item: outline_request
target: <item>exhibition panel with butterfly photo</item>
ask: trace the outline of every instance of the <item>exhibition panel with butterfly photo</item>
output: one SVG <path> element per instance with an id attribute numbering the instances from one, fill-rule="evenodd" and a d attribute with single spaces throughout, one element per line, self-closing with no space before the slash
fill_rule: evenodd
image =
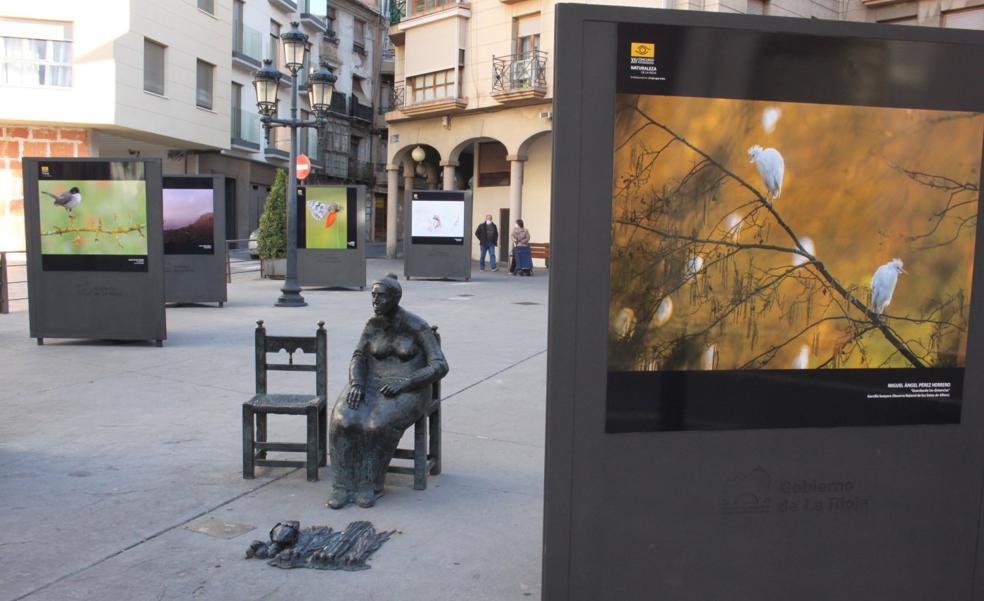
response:
<path id="1" fill-rule="evenodd" d="M 42 268 L 46 271 L 147 271 L 147 193 L 143 164 L 115 162 L 90 163 L 59 161 L 43 161 L 38 164 L 38 191 Z"/>
<path id="2" fill-rule="evenodd" d="M 615 105 L 608 350 L 608 431 L 667 430 L 959 423 L 969 333 L 984 129 L 984 113 L 908 85 L 883 81 L 873 90 L 860 82 L 879 81 L 876 73 L 845 73 L 834 56 L 815 63 L 813 76 L 793 69 L 804 56 L 822 55 L 825 40 L 741 30 L 713 34 L 733 48 L 768 49 L 773 60 L 749 69 L 686 65 L 681 58 L 687 45 L 711 35 L 696 28 L 620 26 L 620 68 Z M 844 56 L 867 56 L 875 42 L 845 39 L 837 43 Z M 885 41 L 884 53 L 903 51 Z M 743 78 L 725 79 L 723 73 L 743 73 Z"/>
<path id="3" fill-rule="evenodd" d="M 357 248 L 358 242 L 357 190 L 353 187 L 329 186 L 306 186 L 298 189 L 298 248 L 311 249 L 343 250 Z"/>

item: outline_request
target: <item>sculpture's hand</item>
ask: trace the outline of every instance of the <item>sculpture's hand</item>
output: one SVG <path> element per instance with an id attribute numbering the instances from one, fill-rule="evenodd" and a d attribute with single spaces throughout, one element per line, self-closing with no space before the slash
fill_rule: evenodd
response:
<path id="1" fill-rule="evenodd" d="M 347 404 L 352 409 L 357 409 L 364 399 L 365 393 L 363 384 L 352 384 L 347 397 Z"/>
<path id="2" fill-rule="evenodd" d="M 402 379 L 395 382 L 388 384 L 384 385 L 380 390 L 383 395 L 387 397 L 393 397 L 402 392 L 406 379 Z"/>

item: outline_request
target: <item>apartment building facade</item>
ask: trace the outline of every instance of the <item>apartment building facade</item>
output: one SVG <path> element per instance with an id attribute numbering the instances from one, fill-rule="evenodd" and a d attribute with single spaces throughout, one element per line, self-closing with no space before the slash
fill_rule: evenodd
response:
<path id="1" fill-rule="evenodd" d="M 387 23 L 382 14 L 380 0 L 330 0 L 327 9 L 328 21 L 333 35 L 323 41 L 321 54 L 338 78 L 332 103 L 341 113 L 332 117 L 324 135 L 326 150 L 326 173 L 311 178 L 311 183 L 343 183 L 363 185 L 373 189 L 377 182 L 376 174 L 379 157 L 378 103 L 380 74 Z M 367 222 L 370 226 L 368 234 L 372 238 L 372 223 L 375 217 L 374 204 L 367 202 Z"/>
<path id="2" fill-rule="evenodd" d="M 128 0 L 103 0 L 98 11 L 87 4 L 68 0 L 48 0 L 43 3 L 3 2 L 0 6 L 0 86 L 4 98 L 0 112 L 0 249 L 24 249 L 22 156 L 67 157 L 106 156 L 124 157 L 161 156 L 169 172 L 185 172 L 185 156 L 169 155 L 171 149 L 186 149 L 193 152 L 214 150 L 228 145 L 229 104 L 226 87 L 218 84 L 229 79 L 230 35 L 222 1 L 190 0 L 183 2 L 151 3 Z"/>
<path id="3" fill-rule="evenodd" d="M 300 130 L 299 149 L 313 160 L 312 182 L 375 184 L 373 152 L 380 149 L 373 139 L 378 117 L 374 108 L 385 22 L 375 3 L 337 0 L 329 11 L 327 0 L 174 0 L 158 4 L 133 0 L 105 0 L 98 11 L 72 0 L 51 0 L 36 8 L 28 3 L 0 2 L 0 86 L 4 99 L 0 117 L 0 250 L 24 249 L 21 156 L 161 158 L 165 174 L 224 174 L 228 239 L 244 239 L 256 228 L 277 169 L 288 167 L 289 129 L 262 130 L 251 79 L 265 58 L 280 66 L 289 84 L 279 35 L 296 21 L 311 43 L 308 64 L 299 75 L 299 118 L 312 118 L 306 94 L 307 73 L 322 60 L 332 66 L 338 79 L 326 128 Z M 280 86 L 280 115 L 287 116 L 289 85 Z"/>
<path id="4" fill-rule="evenodd" d="M 523 218 L 534 242 L 550 241 L 550 182 L 553 81 L 554 0 L 400 0 L 394 7 L 389 34 L 395 49 L 393 94 L 386 117 L 389 126 L 387 155 L 388 193 L 387 253 L 395 257 L 402 221 L 400 188 L 471 189 L 474 203 L 472 231 L 487 213 L 499 223 L 503 243 L 514 219 Z M 591 3 L 827 19 L 984 29 L 984 0 L 624 0 Z M 411 155 L 419 147 L 426 153 L 423 161 L 415 161 Z M 500 244 L 500 257 L 504 257 L 508 245 Z"/>

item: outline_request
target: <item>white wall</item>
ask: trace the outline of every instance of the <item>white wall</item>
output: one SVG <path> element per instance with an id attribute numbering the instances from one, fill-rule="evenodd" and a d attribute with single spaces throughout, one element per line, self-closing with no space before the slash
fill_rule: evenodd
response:
<path id="1" fill-rule="evenodd" d="M 90 4 L 76 0 L 46 0 L 42 2 L 3 0 L 0 4 L 0 16 L 33 20 L 52 20 L 72 23 L 72 84 L 71 88 L 0 86 L 3 100 L 0 120 L 10 123 L 67 124 L 109 124 L 114 122 L 116 66 L 114 56 L 115 40 L 127 33 L 129 25 L 128 0 L 102 0 L 98 11 L 92 9 Z"/>
<path id="2" fill-rule="evenodd" d="M 230 94 L 232 33 L 231 0 L 215 0 L 214 16 L 198 10 L 196 0 L 171 0 L 167 2 L 132 1 L 131 6 L 130 31 L 115 40 L 117 71 L 116 94 L 117 116 L 114 124 L 208 147 L 228 148 L 230 136 Z M 145 36 L 165 46 L 165 92 L 163 97 L 144 91 L 143 49 Z M 214 65 L 212 109 L 207 109 L 196 106 L 197 58 Z"/>

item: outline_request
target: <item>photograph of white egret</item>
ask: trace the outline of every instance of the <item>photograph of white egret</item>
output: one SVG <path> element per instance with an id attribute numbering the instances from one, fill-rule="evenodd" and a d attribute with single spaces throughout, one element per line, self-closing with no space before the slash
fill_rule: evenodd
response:
<path id="1" fill-rule="evenodd" d="M 420 199 L 417 193 L 411 202 L 411 235 L 413 244 L 453 244 L 462 245 L 464 241 L 465 204 L 462 200 L 436 199 Z"/>
<path id="2" fill-rule="evenodd" d="M 767 101 L 618 94 L 615 120 L 608 345 L 609 394 L 656 386 L 671 391 L 710 385 L 722 399 L 787 403 L 792 417 L 762 422 L 767 426 L 958 422 L 969 327 L 984 131 L 984 115 L 978 113 Z M 810 417 L 803 404 L 832 397 L 853 404 L 858 417 Z M 719 412 L 698 425 L 687 424 L 683 413 L 663 415 L 666 429 L 738 427 L 742 421 Z M 680 376 L 708 372 L 730 373 L 722 379 Z M 677 372 L 659 381 L 630 375 Z M 940 412 L 921 412 L 927 401 Z"/>
<path id="3" fill-rule="evenodd" d="M 43 179 L 38 182 L 41 252 L 45 270 L 102 270 L 145 271 L 148 248 L 146 183 L 141 180 L 103 180 L 89 179 L 69 180 Z"/>

